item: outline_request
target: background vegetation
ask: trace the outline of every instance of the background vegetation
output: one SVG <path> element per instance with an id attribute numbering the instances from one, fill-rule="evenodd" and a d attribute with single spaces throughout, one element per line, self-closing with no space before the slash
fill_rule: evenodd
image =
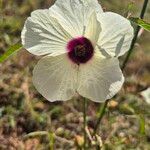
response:
<path id="1" fill-rule="evenodd" d="M 81 145 L 83 144 L 83 101 L 76 99 L 66 102 L 50 103 L 43 98 L 35 89 L 32 83 L 32 71 L 39 58 L 29 54 L 26 50 L 22 49 L 20 51 L 14 54 L 11 58 L 0 65 L 0 150 L 45 150 L 52 149 L 54 144 L 54 149 L 62 149 L 66 150 L 75 149 L 81 149 Z M 106 113 L 102 120 L 100 128 L 98 132 L 100 145 L 102 140 L 104 150 L 150 150 L 150 106 L 140 94 L 143 90 L 147 89 L 150 84 L 150 56 L 150 33 L 141 29 L 139 37 L 131 57 L 124 72 L 126 79 L 124 86 L 118 95 L 108 103 Z M 55 2 L 51 0 L 0 0 L 0 56 L 4 53 L 10 45 L 20 42 L 20 35 L 24 22 L 33 10 L 40 8 L 47 8 Z M 100 2 L 105 10 L 116 12 L 126 17 L 131 0 L 102 0 Z M 88 100 L 87 121 L 89 132 L 92 132 L 96 122 L 99 111 L 99 105 Z M 138 17 L 144 0 L 135 0 L 129 11 L 133 17 Z M 147 12 L 144 19 L 150 22 L 150 4 L 148 4 Z M 30 134 L 35 131 L 48 131 L 46 132 L 40 132 L 36 134 Z M 95 149 L 93 142 L 93 146 L 88 149 Z M 124 58 L 120 58 L 122 63 Z"/>

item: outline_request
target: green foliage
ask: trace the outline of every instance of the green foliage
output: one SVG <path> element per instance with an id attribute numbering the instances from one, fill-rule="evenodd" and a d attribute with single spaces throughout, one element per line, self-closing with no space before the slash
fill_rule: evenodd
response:
<path id="1" fill-rule="evenodd" d="M 139 26 L 150 32 L 150 23 L 147 22 L 139 18 L 137 18 L 131 17 L 130 20 L 135 23 Z"/>
<path id="2" fill-rule="evenodd" d="M 20 44 L 16 44 L 12 46 L 1 56 L 0 57 L 0 63 L 4 62 L 5 60 L 15 52 L 21 48 L 23 46 Z"/>

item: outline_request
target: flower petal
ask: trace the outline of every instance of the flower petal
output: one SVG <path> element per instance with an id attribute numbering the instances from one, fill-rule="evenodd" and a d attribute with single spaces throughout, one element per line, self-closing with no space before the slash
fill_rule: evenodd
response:
<path id="1" fill-rule="evenodd" d="M 98 43 L 99 49 L 104 51 L 112 57 L 119 56 L 123 55 L 123 54 L 129 50 L 133 37 L 133 28 L 130 23 L 127 19 L 117 14 L 110 12 L 105 12 L 107 13 L 102 13 L 97 15 L 98 21 L 100 22 L 102 30 L 99 37 Z"/>
<path id="2" fill-rule="evenodd" d="M 90 61 L 89 64 L 81 65 L 80 68 L 78 76 L 79 78 L 79 85 L 77 91 L 80 95 L 89 99 L 96 102 L 103 102 L 108 99 L 112 98 L 121 88 L 124 81 L 124 78 L 121 71 L 119 67 L 119 62 L 117 58 L 102 59 L 98 56 L 94 56 L 93 60 Z"/>
<path id="3" fill-rule="evenodd" d="M 23 29 L 21 37 L 23 46 L 31 53 L 37 55 L 42 55 L 49 54 L 55 52 L 61 53 L 65 53 L 65 48 L 67 44 L 66 43 L 72 38 L 67 32 L 59 23 L 55 18 L 51 17 L 49 9 L 44 9 L 46 10 L 37 10 L 31 13 L 31 17 L 30 17 L 27 19 Z"/>
<path id="4" fill-rule="evenodd" d="M 141 92 L 141 94 L 146 102 L 149 104 L 150 104 L 150 87 L 145 90 Z"/>
<path id="5" fill-rule="evenodd" d="M 99 5 L 97 0 L 57 0 L 53 6 L 51 8 L 50 6 L 51 15 L 56 18 L 65 29 L 74 37 L 75 37 L 83 35 L 84 29 L 87 24 L 88 19 L 93 11 L 95 11 L 98 13 L 102 13 L 103 11 L 100 5 Z"/>
<path id="6" fill-rule="evenodd" d="M 47 56 L 41 59 L 38 63 L 34 69 L 33 74 L 33 82 L 37 90 L 48 100 L 52 102 L 57 101 L 65 101 L 70 99 L 74 96 L 76 91 L 77 75 L 77 65 L 75 65 L 70 62 L 69 61 L 66 54 L 61 54 L 63 55 L 55 56 Z"/>
<path id="7" fill-rule="evenodd" d="M 86 27 L 85 28 L 85 35 L 84 36 L 91 40 L 93 44 L 93 45 L 97 45 L 96 44 L 99 38 L 99 36 L 101 29 L 100 24 L 97 20 L 97 17 L 95 12 L 93 12 L 90 17 L 89 20 L 89 21 Z"/>

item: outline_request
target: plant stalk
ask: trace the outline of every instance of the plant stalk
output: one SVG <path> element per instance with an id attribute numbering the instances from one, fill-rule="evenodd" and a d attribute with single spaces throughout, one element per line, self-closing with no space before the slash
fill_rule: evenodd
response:
<path id="1" fill-rule="evenodd" d="M 87 137 L 86 130 L 86 124 L 87 126 L 86 117 L 87 103 L 87 101 L 85 97 L 84 99 L 83 104 L 84 110 L 83 108 L 83 113 L 84 117 L 83 115 L 84 119 L 84 150 L 86 150 Z"/>
<path id="2" fill-rule="evenodd" d="M 95 135 L 97 131 L 103 117 L 105 113 L 106 108 L 108 103 L 108 99 L 105 103 L 101 104 L 100 111 L 99 110 L 99 115 L 96 125 L 94 129 L 94 131 L 93 135 Z"/>
<path id="3" fill-rule="evenodd" d="M 128 61 L 130 57 L 133 50 L 135 44 L 138 37 L 138 33 L 139 33 L 141 27 L 139 26 L 137 26 L 135 30 L 135 34 L 130 47 L 129 52 L 128 52 L 126 57 L 124 61 L 122 66 L 122 70 L 124 70 L 124 68 L 125 68 Z M 148 3 L 148 0 L 145 0 L 143 4 L 143 6 L 140 16 L 141 19 L 143 19 L 145 14 Z"/>

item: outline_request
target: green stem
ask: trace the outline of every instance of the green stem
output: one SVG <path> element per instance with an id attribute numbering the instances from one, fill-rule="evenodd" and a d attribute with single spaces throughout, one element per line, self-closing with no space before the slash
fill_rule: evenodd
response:
<path id="1" fill-rule="evenodd" d="M 106 102 L 102 104 L 100 108 L 99 115 L 96 125 L 94 129 L 94 134 L 92 135 L 95 135 L 98 129 L 99 125 L 100 124 L 103 117 L 105 113 L 106 108 L 108 103 L 108 99 Z"/>
<path id="2" fill-rule="evenodd" d="M 54 134 L 50 132 L 49 131 L 48 137 L 49 135 L 49 142 L 50 150 L 54 150 Z"/>
<path id="3" fill-rule="evenodd" d="M 125 68 L 130 56 L 131 56 L 131 54 L 132 52 L 137 39 L 139 31 L 140 31 L 140 26 L 137 26 L 135 30 L 135 34 L 133 39 L 128 53 L 124 61 L 122 66 L 122 70 L 124 70 L 124 68 Z M 145 0 L 143 6 L 140 16 L 141 20 L 142 19 L 144 18 L 144 14 L 145 14 L 148 3 L 148 0 Z"/>
<path id="4" fill-rule="evenodd" d="M 83 103 L 84 107 L 83 112 L 84 117 L 83 115 L 84 119 L 84 150 L 86 150 L 86 141 L 87 137 L 86 132 L 86 113 L 87 105 L 87 101 L 84 97 L 84 101 Z"/>

